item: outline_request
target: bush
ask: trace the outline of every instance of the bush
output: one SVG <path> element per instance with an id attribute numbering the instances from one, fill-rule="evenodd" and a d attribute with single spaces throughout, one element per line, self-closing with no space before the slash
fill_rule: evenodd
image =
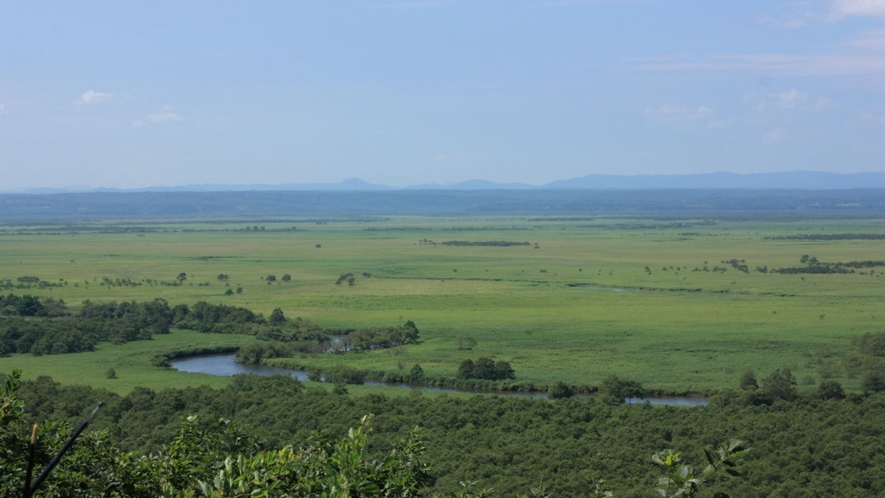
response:
<path id="1" fill-rule="evenodd" d="M 831 380 L 822 380 L 817 391 L 817 396 L 821 399 L 841 399 L 845 398 L 845 393 L 842 386 L 839 382 Z"/>
<path id="2" fill-rule="evenodd" d="M 628 398 L 635 397 L 640 397 L 645 394 L 645 390 L 639 382 L 620 378 L 616 375 L 611 375 L 604 379 L 601 388 L 603 396 L 608 397 L 610 400 L 622 403 Z"/>
<path id="3" fill-rule="evenodd" d="M 885 391 L 885 372 L 874 370 L 867 372 L 862 380 L 861 386 L 864 391 L 872 393 Z"/>
<path id="4" fill-rule="evenodd" d="M 573 388 L 563 382 L 559 381 L 554 385 L 549 388 L 548 393 L 548 399 L 557 399 L 570 398 L 574 396 L 575 392 Z"/>
<path id="5" fill-rule="evenodd" d="M 795 399 L 797 395 L 796 385 L 797 383 L 789 368 L 781 368 L 774 371 L 762 381 L 762 386 L 767 395 L 774 399 L 783 399 L 789 401 Z"/>
<path id="6" fill-rule="evenodd" d="M 363 384 L 365 380 L 365 374 L 363 371 L 344 365 L 339 365 L 324 371 L 324 381 L 337 384 Z"/>

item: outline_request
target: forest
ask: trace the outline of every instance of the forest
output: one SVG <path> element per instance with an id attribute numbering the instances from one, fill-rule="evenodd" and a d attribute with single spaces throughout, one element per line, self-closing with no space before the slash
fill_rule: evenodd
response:
<path id="1" fill-rule="evenodd" d="M 391 398 L 382 394 L 354 396 L 303 385 L 290 377 L 236 376 L 226 388 L 137 389 L 124 396 L 83 386 L 63 386 L 47 377 L 22 382 L 15 401 L 5 392 L 1 438 L 6 466 L 16 461 L 20 470 L 29 429 L 23 419 L 41 421 L 41 465 L 64 440 L 64 424 L 74 425 L 100 401 L 105 402 L 89 433 L 48 485 L 59 494 L 72 495 L 78 483 L 89 482 L 81 496 L 182 496 L 187 489 L 199 496 L 211 496 L 196 483 L 233 483 L 246 470 L 287 469 L 299 477 L 274 476 L 294 496 L 307 496 L 304 486 L 314 485 L 316 496 L 339 496 L 328 487 L 336 472 L 369 473 L 348 496 L 411 496 L 415 493 L 460 496 L 524 496 L 540 486 L 554 496 L 592 496 L 599 481 L 615 496 L 651 496 L 664 471 L 651 457 L 670 448 L 699 471 L 707 465 L 704 449 L 713 450 L 739 433 L 751 450 L 736 460 L 741 477 L 713 476 L 701 495 L 712 496 L 712 491 L 747 497 L 809 497 L 833 494 L 848 497 L 878 496 L 885 492 L 885 451 L 881 444 L 885 423 L 884 394 L 855 395 L 840 401 L 800 398 L 753 406 L 736 389 L 721 393 L 705 408 L 654 407 L 561 399 L 548 401 L 488 396 L 466 398 L 428 397 L 417 391 L 406 397 Z M 345 450 L 335 445 L 366 445 L 352 449 L 361 460 L 343 464 L 335 458 Z M 7 492 L 20 482 L 18 475 L 8 474 L 3 483 Z M 247 489 L 273 485 L 265 473 Z M 227 455 L 243 455 L 241 463 L 221 464 Z M 478 482 L 467 495 L 458 483 Z M 368 428 L 361 428 L 361 418 L 372 415 Z M 311 458 L 326 461 L 323 470 Z M 360 442 L 369 429 L 372 437 Z"/>

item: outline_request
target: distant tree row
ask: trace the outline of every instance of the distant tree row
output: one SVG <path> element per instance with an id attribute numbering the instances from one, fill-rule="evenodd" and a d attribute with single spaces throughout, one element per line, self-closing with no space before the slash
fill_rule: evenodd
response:
<path id="1" fill-rule="evenodd" d="M 780 236 L 767 236 L 763 239 L 770 240 L 792 240 L 815 241 L 824 240 L 828 241 L 837 240 L 885 240 L 885 234 L 853 233 L 845 233 L 841 234 L 803 234 Z"/>
<path id="2" fill-rule="evenodd" d="M 493 247 L 524 246 L 530 245 L 530 242 L 506 241 L 448 241 L 438 242 L 425 238 L 418 240 L 418 245 L 426 245 L 461 246 L 470 246 Z M 539 246 L 535 243 L 536 248 Z"/>
<path id="3" fill-rule="evenodd" d="M 16 279 L 17 283 L 15 283 L 10 279 L 0 279 L 0 289 L 7 290 L 17 289 L 24 290 L 34 288 L 40 289 L 65 286 L 68 283 L 62 279 L 58 282 L 50 282 L 34 276 L 23 276 Z"/>
<path id="4" fill-rule="evenodd" d="M 885 266 L 885 261 L 875 261 L 871 260 L 861 261 L 851 261 L 846 263 L 840 262 L 825 262 L 819 261 L 815 256 L 803 255 L 800 259 L 800 264 L 807 265 L 800 267 L 788 267 L 768 270 L 772 273 L 787 274 L 848 274 L 855 273 L 855 269 L 870 268 L 881 266 Z"/>

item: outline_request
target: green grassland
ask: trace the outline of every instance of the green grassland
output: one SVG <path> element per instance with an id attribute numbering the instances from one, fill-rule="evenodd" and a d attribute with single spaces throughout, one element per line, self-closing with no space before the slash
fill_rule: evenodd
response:
<path id="1" fill-rule="evenodd" d="M 41 227 L 0 226 L 0 280 L 33 275 L 62 287 L 5 291 L 62 298 L 73 308 L 85 300 L 148 300 L 159 296 L 174 304 L 204 301 L 247 307 L 266 314 L 279 306 L 290 319 L 301 315 L 327 328 L 343 329 L 415 322 L 421 331 L 421 343 L 397 349 L 277 360 L 281 365 L 326 367 L 339 362 L 373 371 L 393 371 L 419 362 L 428 375 L 453 375 L 462 360 L 484 356 L 510 361 L 519 380 L 543 385 L 559 380 L 579 385 L 596 385 L 610 373 L 641 381 L 646 387 L 671 392 L 705 392 L 736 384 L 741 372 L 751 367 L 761 374 L 786 365 L 808 386 L 827 375 L 856 390 L 860 380 L 842 367 L 844 358 L 854 352 L 851 337 L 885 330 L 885 266 L 849 274 L 780 275 L 753 271 L 755 267 L 796 267 L 802 254 L 827 262 L 885 259 L 883 240 L 786 240 L 765 238 L 800 234 L 885 233 L 885 220 L 720 221 L 607 218 L 550 220 L 521 217 L 397 218 L 370 220 L 284 221 L 263 220 L 248 223 L 266 230 L 245 231 L 246 221 L 143 222 Z M 101 346 L 97 352 L 45 357 L 19 356 L 0 358 L 0 369 L 24 368 L 29 376 L 48 374 L 65 383 L 84 383 L 124 392 L 139 384 L 159 387 L 225 383 L 225 379 L 188 375 L 149 366 L 152 355 L 191 346 L 239 345 L 251 338 L 177 332 L 146 342 Z M 443 241 L 525 241 L 529 246 L 446 246 Z M 184 286 L 150 285 L 142 281 L 173 281 L 180 272 L 188 274 Z M 466 335 L 477 339 L 472 351 L 458 349 L 457 337 Z M 745 274 L 720 261 L 742 259 L 751 271 Z M 142 285 L 101 285 L 103 278 L 129 280 Z M 354 273 L 354 285 L 335 284 L 340 274 Z M 120 379 L 104 379 L 104 371 L 115 367 Z M 726 272 L 692 271 L 705 267 L 727 267 Z M 215 277 L 229 274 L 229 287 Z M 240 286 L 243 294 L 223 295 Z M 279 281 L 284 273 L 293 276 L 290 282 Z"/>

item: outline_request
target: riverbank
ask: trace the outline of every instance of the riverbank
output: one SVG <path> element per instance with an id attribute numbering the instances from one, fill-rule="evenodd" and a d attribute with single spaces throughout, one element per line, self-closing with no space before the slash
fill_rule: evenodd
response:
<path id="1" fill-rule="evenodd" d="M 265 365 L 250 365 L 237 362 L 235 354 L 210 354 L 177 359 L 171 362 L 170 367 L 182 372 L 197 373 L 221 376 L 231 376 L 239 374 L 252 374 L 261 376 L 284 375 L 291 376 L 303 382 L 309 381 L 308 373 L 303 370 L 290 369 Z M 396 389 L 415 389 L 426 392 L 443 393 L 480 394 L 545 399 L 549 398 L 547 393 L 542 391 L 499 391 L 449 388 L 426 385 L 414 385 L 403 383 L 387 383 L 368 379 L 364 384 L 368 386 L 381 387 Z M 684 406 L 705 406 L 708 402 L 707 398 L 702 396 L 649 396 L 641 398 L 626 398 L 626 404 L 639 404 L 647 402 L 653 405 Z M 588 399 L 590 395 L 580 394 L 574 398 L 583 399 Z"/>

